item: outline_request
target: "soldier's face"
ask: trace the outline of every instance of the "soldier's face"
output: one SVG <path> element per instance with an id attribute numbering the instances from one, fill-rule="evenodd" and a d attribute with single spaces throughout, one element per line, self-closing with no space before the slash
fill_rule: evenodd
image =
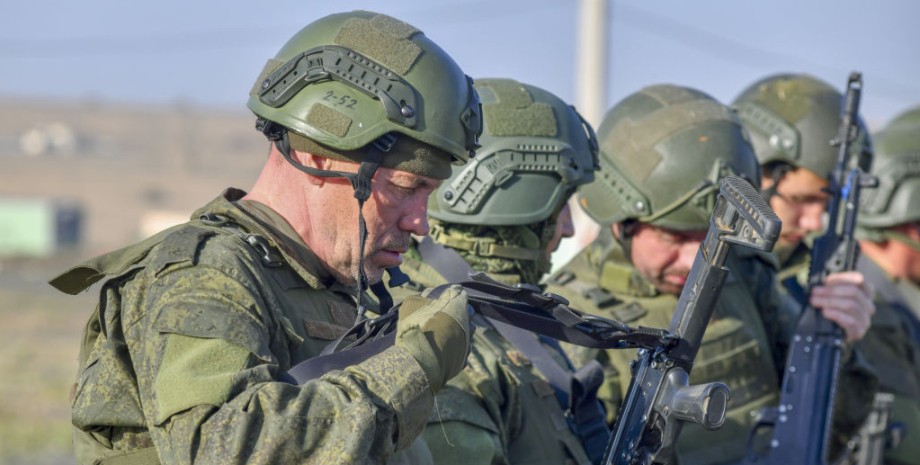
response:
<path id="1" fill-rule="evenodd" d="M 381 167 L 373 178 L 371 195 L 365 203 L 363 212 L 367 230 L 367 237 L 364 252 L 364 269 L 370 283 L 380 282 L 385 268 L 402 264 L 402 255 L 408 249 L 411 235 L 426 235 L 430 229 L 427 220 L 427 207 L 428 197 L 441 184 L 438 180 L 402 171 Z M 359 251 L 359 234 L 357 206 L 350 183 L 345 180 L 335 180 L 333 184 L 332 202 L 327 202 L 326 209 L 329 219 L 328 226 L 324 228 L 321 240 L 327 251 L 325 260 L 339 280 L 347 284 L 356 283 Z M 347 170 L 355 172 L 357 165 L 348 163 L 351 167 Z M 344 169 L 340 166 L 331 169 Z"/>
<path id="2" fill-rule="evenodd" d="M 556 220 L 554 233 L 546 248 L 547 257 L 551 256 L 558 248 L 562 239 L 573 237 L 575 232 L 574 225 L 570 209 L 568 203 L 565 202 Z"/>
<path id="3" fill-rule="evenodd" d="M 827 181 L 809 170 L 803 168 L 799 168 L 788 172 L 780 181 L 776 193 L 770 200 L 770 205 L 782 222 L 782 227 L 777 246 L 790 248 L 799 244 L 807 235 L 819 232 L 823 229 L 823 216 L 828 196 L 823 190 L 828 186 Z M 774 181 L 765 177 L 763 181 L 763 188 L 771 187 Z"/>
<path id="4" fill-rule="evenodd" d="M 631 261 L 640 274 L 656 287 L 660 292 L 677 295 L 681 292 L 701 243 L 705 239 L 706 231 L 676 231 L 645 224 L 639 225 L 632 238 L 631 247 Z"/>
<path id="5" fill-rule="evenodd" d="M 907 263 L 907 279 L 920 286 L 920 251 L 907 245 L 904 249 L 905 260 Z M 920 221 L 915 223 L 903 225 L 895 229 L 904 234 L 911 241 L 915 243 L 920 243 Z"/>

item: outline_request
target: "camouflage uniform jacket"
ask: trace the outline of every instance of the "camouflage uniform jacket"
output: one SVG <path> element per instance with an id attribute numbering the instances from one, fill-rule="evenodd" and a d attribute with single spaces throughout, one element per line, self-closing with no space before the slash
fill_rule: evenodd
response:
<path id="1" fill-rule="evenodd" d="M 920 440 L 916 440 L 920 432 L 920 337 L 920 323 L 915 316 L 920 309 L 920 294 L 911 300 L 903 291 L 905 283 L 897 282 L 888 277 L 878 265 L 863 254 L 857 263 L 857 268 L 876 291 L 875 299 L 876 311 L 872 318 L 871 327 L 860 343 L 861 350 L 879 375 L 879 391 L 895 394 L 889 424 L 900 423 L 905 426 L 907 435 L 897 448 L 885 452 L 885 463 L 898 464 L 917 463 L 920 453 Z"/>
<path id="2" fill-rule="evenodd" d="M 571 431 L 552 387 L 526 357 L 481 317 L 475 317 L 477 325 L 467 366 L 437 394 L 436 403 L 424 435 L 436 463 L 472 465 L 504 464 L 590 464 L 589 460 L 578 437 Z M 401 288 L 392 289 L 396 301 L 412 294 L 447 281 L 431 267 L 421 261 L 414 248 L 406 255 L 402 269 L 411 277 L 411 282 Z M 567 371 L 572 367 L 558 347 L 547 349 Z M 505 275 L 492 277 L 511 284 L 521 281 Z"/>
<path id="3" fill-rule="evenodd" d="M 681 465 L 737 463 L 744 457 L 750 433 L 761 408 L 775 405 L 779 397 L 780 376 L 785 357 L 787 331 L 794 322 L 794 314 L 787 301 L 777 294 L 775 286 L 775 262 L 768 256 L 735 249 L 727 262 L 730 272 L 698 353 L 690 378 L 692 384 L 720 381 L 731 387 L 732 396 L 725 424 L 717 431 L 707 431 L 698 425 L 688 424 L 682 430 L 677 449 L 677 460 Z M 660 293 L 628 263 L 621 248 L 608 229 L 602 231 L 597 239 L 548 279 L 547 291 L 569 299 L 573 308 L 619 320 L 632 325 L 667 328 L 677 303 L 677 296 Z M 599 395 L 608 408 L 608 419 L 612 424 L 631 381 L 630 362 L 636 357 L 633 350 L 601 350 L 567 346 L 576 365 L 596 358 L 606 369 L 604 385 Z M 861 423 L 867 412 L 855 412 Z M 865 375 L 860 365 L 857 376 Z"/>
<path id="4" fill-rule="evenodd" d="M 290 367 L 315 355 L 355 320 L 355 306 L 348 289 L 338 286 L 285 220 L 263 205 L 250 201 L 234 203 L 245 194 L 232 188 L 194 214 L 192 221 L 161 233 L 137 245 L 94 259 L 51 282 L 77 291 L 104 277 L 98 307 L 86 326 L 72 408 L 76 452 L 79 464 L 200 464 L 384 463 L 415 441 L 425 424 L 433 402 L 423 369 L 408 352 L 395 346 L 361 363 L 298 386 L 280 381 Z M 196 219 L 207 213 L 230 220 L 222 226 Z"/>

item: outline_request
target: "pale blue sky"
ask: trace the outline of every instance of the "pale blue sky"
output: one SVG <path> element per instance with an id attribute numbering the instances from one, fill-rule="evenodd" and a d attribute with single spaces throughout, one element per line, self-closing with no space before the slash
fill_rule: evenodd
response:
<path id="1" fill-rule="evenodd" d="M 387 13 L 414 24 L 446 49 L 472 77 L 510 77 L 546 88 L 571 102 L 575 96 L 576 0 L 555 0 L 299 1 L 222 1 L 164 0 L 153 2 L 115 0 L 32 0 L 4 2 L 0 9 L 0 96 L 56 97 L 165 105 L 180 100 L 198 105 L 215 106 L 243 111 L 247 92 L 264 63 L 299 28 L 324 14 L 354 9 L 369 9 Z M 864 72 L 863 115 L 876 127 L 908 107 L 920 104 L 920 2 L 911 0 L 777 0 L 756 2 L 743 0 L 612 0 L 608 107 L 645 85 L 664 82 L 693 86 L 727 102 L 754 80 L 781 71 L 809 72 L 843 89 L 850 69 Z"/>

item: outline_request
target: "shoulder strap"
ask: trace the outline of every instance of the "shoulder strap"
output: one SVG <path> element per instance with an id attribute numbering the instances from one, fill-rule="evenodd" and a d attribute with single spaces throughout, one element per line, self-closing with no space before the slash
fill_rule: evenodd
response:
<path id="1" fill-rule="evenodd" d="M 310 380 L 315 379 L 332 370 L 341 370 L 345 368 L 362 362 L 383 351 L 394 344 L 396 332 L 393 331 L 380 338 L 337 352 L 325 354 L 305 360 L 288 371 L 289 379 L 281 379 L 295 384 L 303 384 Z"/>
<path id="2" fill-rule="evenodd" d="M 193 234 L 203 231 L 199 228 L 189 228 L 189 222 L 162 231 L 140 242 L 106 254 L 93 258 L 71 268 L 50 280 L 49 284 L 62 292 L 72 295 L 78 294 L 91 286 L 102 278 L 119 274 L 140 261 L 148 254 L 151 249 L 168 237 L 176 233 Z"/>

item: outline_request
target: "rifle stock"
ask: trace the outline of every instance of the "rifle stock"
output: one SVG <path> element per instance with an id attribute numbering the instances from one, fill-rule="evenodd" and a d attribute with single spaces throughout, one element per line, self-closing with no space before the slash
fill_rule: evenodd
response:
<path id="1" fill-rule="evenodd" d="M 626 465 L 668 463 L 683 423 L 688 421 L 702 424 L 706 429 L 718 429 L 724 421 L 730 390 L 723 382 L 689 386 L 689 374 L 706 328 L 728 271 L 723 265 L 731 246 L 739 245 L 770 251 L 780 231 L 780 221 L 756 190 L 747 181 L 730 175 L 721 181 L 720 191 L 710 222 L 710 227 L 697 255 L 679 299 L 669 330 L 674 338 L 674 343 L 640 351 L 633 368 L 633 378 L 619 415 L 603 463 Z"/>

